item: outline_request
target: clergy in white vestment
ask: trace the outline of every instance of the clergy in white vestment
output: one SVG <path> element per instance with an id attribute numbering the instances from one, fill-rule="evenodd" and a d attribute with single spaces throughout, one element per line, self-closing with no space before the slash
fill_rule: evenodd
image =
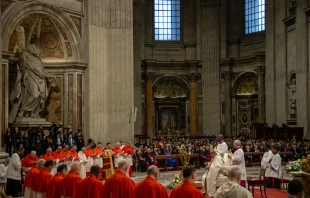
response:
<path id="1" fill-rule="evenodd" d="M 83 148 L 82 146 L 81 151 L 78 152 L 79 161 L 81 165 L 81 169 L 79 174 L 82 179 L 85 178 L 86 178 L 86 172 L 87 164 L 89 160 L 86 156 L 85 153 L 86 148 L 84 146 Z"/>
<path id="2" fill-rule="evenodd" d="M 10 161 L 10 160 L 9 156 L 8 158 L 6 158 L 4 163 L 0 165 L 0 183 L 7 183 L 7 171 L 8 165 Z"/>
<path id="3" fill-rule="evenodd" d="M 221 156 L 215 151 L 211 151 L 210 154 L 211 158 L 212 158 L 211 160 L 206 167 L 207 171 L 203 176 L 202 179 L 202 191 L 208 196 L 214 196 L 214 195 L 216 191 L 216 180 L 218 176 L 222 165 L 223 165 L 223 161 Z"/>
<path id="4" fill-rule="evenodd" d="M 282 177 L 282 169 L 281 156 L 279 155 L 277 146 L 276 145 L 272 147 L 272 152 L 274 155 L 269 161 L 268 165 L 267 163 L 266 172 L 268 171 L 269 175 L 267 175 L 268 179 L 267 183 L 267 187 L 271 188 L 275 188 L 280 189 L 280 180 Z"/>
<path id="5" fill-rule="evenodd" d="M 266 167 L 268 166 L 269 168 L 269 162 L 270 160 L 274 155 L 271 150 L 270 147 L 271 146 L 267 144 L 263 147 L 265 148 L 265 152 L 262 158 L 261 163 L 261 167 L 262 171 L 264 171 L 265 175 L 264 173 L 266 187 L 267 187 L 268 179 L 268 178 L 270 174 L 270 169 Z"/>
<path id="6" fill-rule="evenodd" d="M 221 134 L 217 136 L 217 139 L 218 143 L 216 149 L 217 153 L 220 154 L 220 155 L 223 159 L 225 153 L 229 152 L 228 151 L 228 147 L 226 143 L 224 141 L 224 136 Z"/>
<path id="7" fill-rule="evenodd" d="M 230 160 L 231 158 L 231 163 L 232 165 L 236 165 L 240 166 L 241 172 L 241 181 L 240 185 L 246 188 L 246 182 L 245 184 L 246 178 L 246 173 L 245 164 L 244 153 L 242 149 L 240 140 L 235 140 L 233 146 L 234 144 L 235 152 L 231 155 L 229 155 Z"/>
<path id="8" fill-rule="evenodd" d="M 244 188 L 239 185 L 241 181 L 242 174 L 241 171 L 240 166 L 232 166 L 228 171 L 228 175 L 229 181 L 220 187 L 218 189 L 216 192 L 214 197 L 217 198 L 253 198 L 252 194 L 245 188 Z"/>

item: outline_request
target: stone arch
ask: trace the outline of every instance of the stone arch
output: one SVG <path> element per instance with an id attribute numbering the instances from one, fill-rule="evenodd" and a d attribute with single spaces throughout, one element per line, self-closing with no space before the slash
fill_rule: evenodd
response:
<path id="1" fill-rule="evenodd" d="M 153 97 L 155 93 L 154 92 L 154 88 L 155 90 L 157 86 L 163 83 L 168 82 L 173 82 L 180 85 L 184 90 L 185 93 L 184 97 L 188 98 L 190 94 L 189 86 L 187 82 L 183 79 L 179 77 L 175 76 L 165 76 L 161 77 L 157 79 L 153 82 Z"/>
<path id="2" fill-rule="evenodd" d="M 9 48 L 9 43 L 11 35 L 15 32 L 16 26 L 20 24 L 25 18 L 32 14 L 42 14 L 48 16 L 52 20 L 59 24 L 68 37 L 68 40 L 71 44 L 72 48 L 72 52 L 74 56 L 73 62 L 85 62 L 82 49 L 82 40 L 79 32 L 71 18 L 65 13 L 59 9 L 53 6 L 48 5 L 43 3 L 30 1 L 32 2 L 15 2 L 10 4 L 4 12 L 0 21 L 2 25 L 2 29 L 0 33 L 2 40 L 2 49 L 7 51 Z"/>
<path id="3" fill-rule="evenodd" d="M 232 90 L 232 97 L 234 97 L 238 95 L 238 90 L 240 86 L 245 80 L 250 79 L 252 78 L 256 80 L 256 84 L 257 82 L 257 75 L 253 72 L 245 72 L 243 73 L 242 73 L 234 80 Z"/>

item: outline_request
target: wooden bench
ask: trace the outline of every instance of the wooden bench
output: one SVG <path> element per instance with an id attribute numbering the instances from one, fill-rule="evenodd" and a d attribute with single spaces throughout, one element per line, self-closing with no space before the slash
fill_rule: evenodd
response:
<path id="1" fill-rule="evenodd" d="M 160 170 L 168 171 L 169 170 L 178 170 L 183 168 L 184 167 L 179 165 L 179 160 L 181 160 L 184 155 L 180 154 L 175 154 L 171 155 L 158 155 L 154 156 L 154 159 L 158 161 L 159 160 L 163 160 L 165 161 L 163 169 L 161 166 L 159 169 Z M 200 167 L 199 154 L 195 153 L 196 154 L 187 155 L 185 156 L 189 156 L 191 158 L 196 158 L 195 167 L 195 168 L 199 169 Z M 176 162 L 174 167 L 168 167 L 167 162 L 168 159 L 176 159 Z"/>

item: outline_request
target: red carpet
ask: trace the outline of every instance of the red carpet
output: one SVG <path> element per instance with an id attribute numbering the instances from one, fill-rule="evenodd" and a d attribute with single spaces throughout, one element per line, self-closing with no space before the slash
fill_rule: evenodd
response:
<path id="1" fill-rule="evenodd" d="M 266 189 L 267 198 L 286 198 L 288 195 L 288 193 L 280 190 L 274 189 Z M 257 190 L 255 187 L 254 192 L 254 198 L 257 198 L 262 197 L 260 193 L 259 187 Z M 167 190 L 170 197 L 171 191 L 171 190 Z M 265 197 L 264 195 L 264 191 L 263 194 L 264 198 Z"/>

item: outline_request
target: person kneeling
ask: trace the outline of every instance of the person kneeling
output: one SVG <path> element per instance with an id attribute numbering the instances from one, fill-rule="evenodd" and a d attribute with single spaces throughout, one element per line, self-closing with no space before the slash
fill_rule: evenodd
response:
<path id="1" fill-rule="evenodd" d="M 218 189 L 215 195 L 215 198 L 253 198 L 253 197 L 249 191 L 245 188 L 240 185 L 241 177 L 241 170 L 239 166 L 235 165 L 228 170 L 228 177 L 230 181 L 227 182 L 222 186 Z"/>

